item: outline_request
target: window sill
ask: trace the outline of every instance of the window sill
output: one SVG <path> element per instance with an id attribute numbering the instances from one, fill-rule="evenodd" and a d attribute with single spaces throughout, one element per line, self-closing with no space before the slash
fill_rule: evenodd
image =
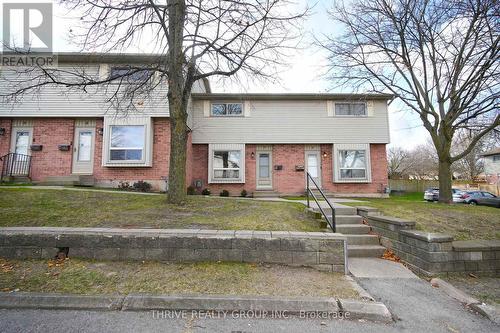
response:
<path id="1" fill-rule="evenodd" d="M 145 162 L 135 163 L 127 162 L 121 163 L 111 162 L 107 162 L 102 165 L 105 167 L 152 167 L 151 163 L 143 163 Z"/>
<path id="2" fill-rule="evenodd" d="M 242 180 L 240 179 L 223 179 L 219 180 L 211 179 L 210 181 L 209 179 L 209 184 L 242 184 L 246 183 Z"/>
<path id="3" fill-rule="evenodd" d="M 371 183 L 371 180 L 367 179 L 337 179 L 333 182 L 336 183 Z"/>

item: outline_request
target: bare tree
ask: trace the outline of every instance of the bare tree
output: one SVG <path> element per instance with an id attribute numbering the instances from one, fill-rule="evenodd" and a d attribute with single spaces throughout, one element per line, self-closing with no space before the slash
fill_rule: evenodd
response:
<path id="1" fill-rule="evenodd" d="M 440 202 L 451 202 L 451 165 L 470 153 L 482 137 L 500 125 L 499 99 L 500 91 L 500 44 L 500 7 L 496 0 L 449 1 L 445 0 L 353 0 L 345 4 L 341 2 L 330 12 L 332 19 L 342 24 L 342 34 L 328 37 L 320 44 L 330 53 L 331 77 L 341 83 L 373 91 L 391 92 L 402 102 L 405 107 L 418 115 L 425 129 L 429 132 L 439 160 Z M 452 153 L 451 148 L 456 132 L 465 128 L 471 130 L 472 138 L 461 152 Z"/>
<path id="2" fill-rule="evenodd" d="M 499 146 L 500 138 L 499 133 L 492 131 L 479 140 L 471 151 L 461 159 L 456 161 L 452 166 L 453 171 L 457 172 L 464 178 L 473 181 L 484 171 L 484 162 L 482 157 L 482 153 Z M 470 135 L 469 131 L 462 131 L 457 134 L 452 147 L 452 151 L 457 152 L 463 151 L 470 143 L 475 137 Z"/>
<path id="3" fill-rule="evenodd" d="M 432 142 L 426 142 L 426 143 L 419 145 L 412 149 L 409 153 L 407 172 L 410 175 L 419 179 L 436 179 L 438 172 L 438 157 Z"/>
<path id="4" fill-rule="evenodd" d="M 229 77 L 241 72 L 261 77 L 272 77 L 278 65 L 282 64 L 284 49 L 295 47 L 300 20 L 308 12 L 296 10 L 294 2 L 285 0 L 249 0 L 243 1 L 223 0 L 60 0 L 75 12 L 81 13 L 81 29 L 74 28 L 75 40 L 79 42 L 83 50 L 99 50 L 103 52 L 122 50 L 146 41 L 158 56 L 157 61 L 136 67 L 132 66 L 129 71 L 111 78 L 99 79 L 87 72 L 37 68 L 28 80 L 24 80 L 23 86 L 3 95 L 11 97 L 38 89 L 42 86 L 60 86 L 87 91 L 90 86 L 104 85 L 112 81 L 124 82 L 131 76 L 145 70 L 158 73 L 168 82 L 168 97 L 171 133 L 168 200 L 173 203 L 183 203 L 186 195 L 186 149 L 189 129 L 186 123 L 188 115 L 187 108 L 194 82 L 213 76 Z M 149 79 L 140 84 L 115 87 L 110 101 L 114 101 L 122 107 L 126 104 L 134 109 L 134 102 L 122 102 L 128 97 L 130 101 L 140 93 L 151 93 L 154 86 Z"/>
<path id="5" fill-rule="evenodd" d="M 390 147 L 387 153 L 388 165 L 388 175 L 389 179 L 399 179 L 403 178 L 406 174 L 411 165 L 410 158 L 410 152 L 400 147 Z"/>

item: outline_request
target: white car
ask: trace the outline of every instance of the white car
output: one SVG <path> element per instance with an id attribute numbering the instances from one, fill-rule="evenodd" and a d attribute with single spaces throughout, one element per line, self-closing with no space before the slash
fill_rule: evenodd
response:
<path id="1" fill-rule="evenodd" d="M 439 188 L 428 188 L 424 193 L 424 200 L 431 202 L 434 201 L 438 201 L 439 197 Z M 465 201 L 462 197 L 463 191 L 458 189 L 452 189 L 452 194 L 453 202 L 456 203 L 462 203 Z"/>

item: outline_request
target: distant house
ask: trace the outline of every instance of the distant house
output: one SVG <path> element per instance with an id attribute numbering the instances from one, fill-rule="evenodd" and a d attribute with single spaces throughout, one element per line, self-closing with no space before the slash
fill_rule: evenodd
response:
<path id="1" fill-rule="evenodd" d="M 387 185 L 386 145 L 389 141 L 388 102 L 393 96 L 384 94 L 241 94 L 211 93 L 208 80 L 195 83 L 191 96 L 187 122 L 190 129 L 187 153 L 187 186 L 194 186 L 199 192 L 206 187 L 216 194 L 224 189 L 237 196 L 243 189 L 256 195 L 304 194 L 307 170 L 322 189 L 330 194 L 353 195 L 381 195 Z M 105 89 L 88 88 L 87 94 L 80 91 L 61 92 L 59 87 L 44 87 L 42 92 L 36 96 L 25 96 L 13 105 L 0 104 L 0 156 L 3 156 L 3 170 L 21 174 L 28 169 L 22 162 L 29 157 L 30 163 L 29 176 L 34 182 L 57 183 L 71 183 L 115 187 L 122 182 L 148 181 L 155 189 L 166 190 L 169 171 L 170 134 L 166 81 L 158 85 L 151 98 L 138 103 L 139 112 L 120 117 L 110 112 Z M 149 56 L 134 55 L 58 54 L 59 67 L 84 66 L 88 74 L 100 77 L 112 76 L 114 72 L 126 69 L 128 65 L 146 63 Z M 10 152 L 11 160 L 6 157 Z"/>
<path id="2" fill-rule="evenodd" d="M 500 147 L 499 147 L 486 152 L 482 155 L 484 159 L 484 174 L 486 175 L 486 179 L 489 184 L 497 184 L 500 180 Z"/>

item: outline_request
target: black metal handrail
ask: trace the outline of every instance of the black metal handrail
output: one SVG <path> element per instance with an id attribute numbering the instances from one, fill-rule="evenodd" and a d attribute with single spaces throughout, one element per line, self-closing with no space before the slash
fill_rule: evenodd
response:
<path id="1" fill-rule="evenodd" d="M 336 232 L 336 228 L 335 209 L 328 199 L 309 173 L 310 172 L 306 172 L 307 176 L 306 178 L 307 180 L 306 199 L 307 197 L 307 207 L 310 208 L 310 203 L 309 196 L 310 194 L 315 201 L 324 217 L 334 233 Z M 323 198 L 327 203 L 332 211 L 332 215 L 331 219 L 330 219 L 321 206 L 315 195 L 312 191 L 310 187 L 310 181 L 313 181 L 312 182 Z"/>
<path id="2" fill-rule="evenodd" d="M 20 154 L 16 153 L 9 153 L 0 157 L 0 161 L 2 161 L 2 167 L 0 175 L 0 181 L 2 181 L 4 177 L 20 176 L 24 176 L 29 177 L 31 169 L 31 161 L 32 157 L 29 155 Z"/>

